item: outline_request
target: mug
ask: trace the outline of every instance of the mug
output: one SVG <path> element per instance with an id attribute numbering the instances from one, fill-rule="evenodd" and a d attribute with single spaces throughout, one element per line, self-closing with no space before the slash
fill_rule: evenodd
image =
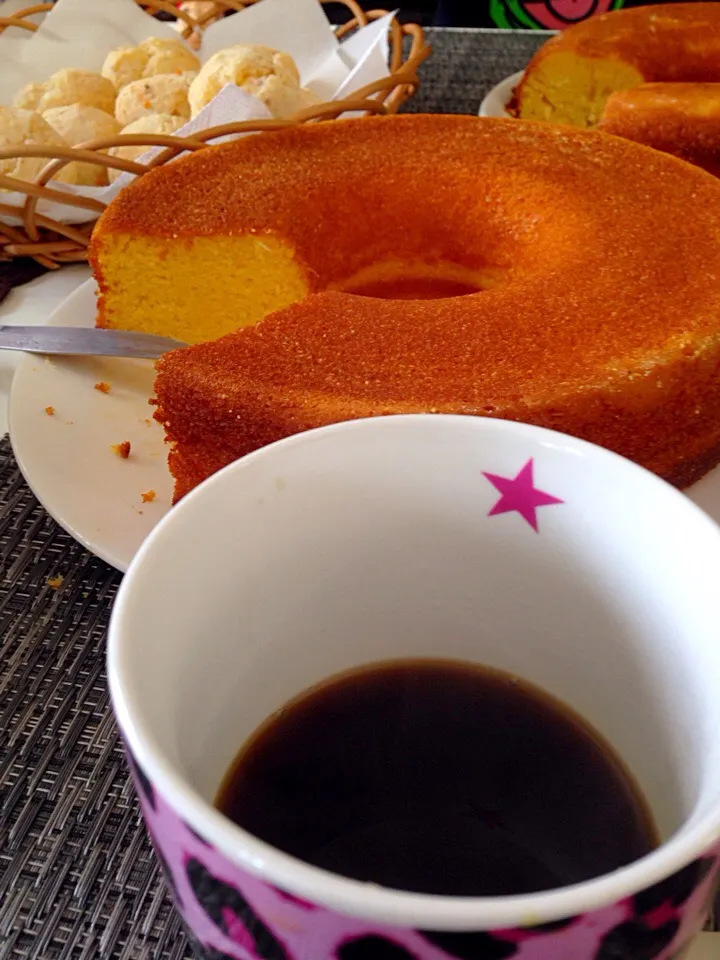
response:
<path id="1" fill-rule="evenodd" d="M 664 481 L 610 452 L 552 431 L 500 420 L 446 415 L 410 415 L 352 421 L 293 436 L 252 454 L 214 475 L 179 503 L 145 541 L 123 581 L 112 615 L 108 656 L 111 696 L 149 832 L 179 909 L 202 957 L 217 960 L 676 960 L 703 925 L 718 884 L 720 843 L 720 531 L 706 515 Z M 519 675 L 567 703 L 609 740 L 632 771 L 653 812 L 663 842 L 647 856 L 609 874 L 569 887 L 519 896 L 452 898 L 390 890 L 331 874 L 276 850 L 228 820 L 212 806 L 218 787 L 243 743 L 270 714 L 307 687 L 344 670 L 388 659 L 437 656 L 477 662 Z"/>

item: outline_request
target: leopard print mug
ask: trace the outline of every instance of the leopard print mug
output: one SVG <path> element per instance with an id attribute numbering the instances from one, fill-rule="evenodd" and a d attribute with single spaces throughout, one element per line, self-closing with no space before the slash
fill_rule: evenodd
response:
<path id="1" fill-rule="evenodd" d="M 175 900 L 202 959 L 221 960 L 677 960 L 703 925 L 720 879 L 720 645 L 718 641 L 720 530 L 681 494 L 628 461 L 578 440 L 520 424 L 469 417 L 418 415 L 350 422 L 299 435 L 259 451 L 215 475 L 175 507 L 144 543 L 124 580 L 113 611 L 108 654 L 111 695 L 147 826 Z M 467 898 L 435 897 L 385 889 L 326 873 L 268 846 L 230 822 L 211 805 L 221 779 L 244 739 L 278 706 L 322 678 L 368 662 L 412 656 L 438 656 L 477 661 L 524 676 L 577 709 L 620 751 L 648 798 L 664 842 L 649 855 L 611 874 L 571 887 L 515 897 Z"/>

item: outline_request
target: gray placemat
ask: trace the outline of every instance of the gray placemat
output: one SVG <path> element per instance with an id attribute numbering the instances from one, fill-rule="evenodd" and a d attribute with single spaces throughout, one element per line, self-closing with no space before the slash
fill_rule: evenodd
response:
<path id="1" fill-rule="evenodd" d="M 6 438 L 0 444 L 0 960 L 184 960 L 192 955 L 169 901 L 139 817 L 108 702 L 104 660 L 106 628 L 120 575 L 72 541 L 40 508 L 19 473 Z M 543 38 L 530 34 L 503 35 L 498 32 L 430 31 L 435 56 L 423 67 L 423 89 L 407 109 L 430 112 L 475 112 L 490 86 L 522 67 Z M 55 589 L 47 581 L 56 577 L 64 578 Z"/>
<path id="2" fill-rule="evenodd" d="M 417 93 L 405 107 L 405 112 L 451 113 L 477 114 L 481 101 L 491 88 L 505 78 L 523 68 L 535 52 L 550 35 L 544 32 L 528 31 L 466 30 L 456 29 L 429 29 L 427 35 L 434 54 L 419 68 L 422 83 Z"/>
<path id="3" fill-rule="evenodd" d="M 5 960 L 26 958 L 74 960 L 171 958 L 181 960 L 192 955 L 169 901 L 140 819 L 109 705 L 104 662 L 106 629 L 120 574 L 84 550 L 49 518 L 20 477 L 7 437 L 0 441 L 0 807 L 0 956 Z M 54 588 L 47 582 L 60 576 L 63 582 Z"/>

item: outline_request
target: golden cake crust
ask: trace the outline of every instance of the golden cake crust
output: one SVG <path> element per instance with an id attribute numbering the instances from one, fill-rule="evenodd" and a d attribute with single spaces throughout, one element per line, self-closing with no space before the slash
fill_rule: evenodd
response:
<path id="1" fill-rule="evenodd" d="M 607 102 L 598 126 L 599 130 L 627 138 L 673 155 L 701 167 L 716 176 L 720 176 L 720 83 L 649 83 L 633 89 L 615 92 Z"/>
<path id="2" fill-rule="evenodd" d="M 692 482 L 715 461 L 720 448 L 720 184 L 704 172 L 655 151 L 615 137 L 538 123 L 454 117 L 412 116 L 332 123 L 256 137 L 207 151 L 145 177 L 117 199 L 103 219 L 104 230 L 190 237 L 199 233 L 221 237 L 244 230 L 276 233 L 292 244 L 318 292 L 248 328 L 217 341 L 169 354 L 158 363 L 156 414 L 173 446 L 171 462 L 178 497 L 214 470 L 261 445 L 301 430 L 352 417 L 422 411 L 500 416 L 553 427 L 615 449 L 681 486 Z M 493 269 L 500 278 L 491 288 L 472 295 L 438 300 L 384 300 L 325 290 L 342 274 L 392 254 L 411 260 L 419 252 L 473 269 Z M 365 175 L 354 189 L 346 189 L 358 169 Z"/>

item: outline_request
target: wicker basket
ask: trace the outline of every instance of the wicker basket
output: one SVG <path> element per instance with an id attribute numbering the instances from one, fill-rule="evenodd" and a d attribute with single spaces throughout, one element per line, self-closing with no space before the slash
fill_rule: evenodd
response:
<path id="1" fill-rule="evenodd" d="M 0 175 L 0 189 L 23 193 L 26 201 L 17 207 L 4 201 L 0 191 L 0 216 L 22 219 L 22 226 L 10 226 L 0 218 L 0 260 L 29 256 L 53 270 L 64 264 L 86 260 L 89 240 L 95 221 L 106 205 L 96 199 L 77 196 L 56 190 L 46 184 L 67 163 L 78 160 L 141 175 L 149 169 L 170 161 L 180 153 L 204 148 L 212 140 L 232 133 L 274 130 L 301 123 L 331 121 L 350 111 L 367 115 L 394 113 L 415 91 L 419 83 L 417 69 L 430 53 L 421 26 L 414 24 L 402 24 L 393 19 L 390 34 L 391 51 L 390 75 L 357 91 L 352 98 L 319 105 L 302 111 L 289 119 L 239 122 L 205 130 L 188 139 L 165 135 L 126 135 L 94 140 L 77 147 L 24 146 L 0 149 L 0 160 L 21 156 L 47 158 L 49 162 L 33 182 Z M 259 0 L 214 0 L 214 8 L 197 20 L 168 0 L 135 0 L 150 13 L 165 11 L 184 21 L 183 34 L 195 47 L 202 30 L 221 17 L 250 5 Z M 63 224 L 38 212 L 37 205 L 42 198 L 81 208 L 85 219 L 89 210 L 93 220 L 79 225 Z M 110 156 L 101 151 L 120 145 L 166 147 L 146 165 Z M 349 8 L 351 20 L 337 29 L 338 38 L 387 14 L 385 10 L 363 11 L 355 0 L 339 0 Z M 0 17 L 0 34 L 6 29 L 37 30 L 37 25 L 28 18 L 52 8 L 52 4 L 37 4 L 8 17 Z M 410 51 L 405 58 L 405 37 Z"/>

